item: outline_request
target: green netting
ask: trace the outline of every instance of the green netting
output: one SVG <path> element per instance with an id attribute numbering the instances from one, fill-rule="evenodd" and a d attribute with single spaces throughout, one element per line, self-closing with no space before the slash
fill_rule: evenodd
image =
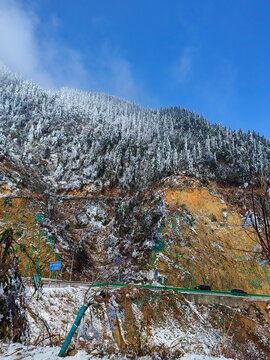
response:
<path id="1" fill-rule="evenodd" d="M 187 248 L 179 254 L 175 245 L 175 240 L 179 232 L 180 226 L 179 215 L 175 212 L 173 215 L 174 219 L 168 221 L 168 228 L 172 230 L 175 238 L 169 239 L 165 242 L 159 240 L 155 244 L 151 252 L 151 263 L 158 269 L 160 255 L 157 253 L 162 252 L 169 258 L 174 258 L 174 263 L 179 271 L 179 282 L 182 283 L 184 279 L 186 288 L 193 288 L 202 280 L 205 285 L 213 285 L 213 277 L 220 287 L 222 291 L 230 290 L 238 285 L 244 280 L 240 278 L 239 273 L 243 274 L 243 278 L 247 279 L 254 288 L 261 288 L 266 279 L 270 287 L 270 277 L 268 271 L 264 269 L 262 274 L 257 263 L 248 259 L 243 255 L 240 256 L 231 250 L 231 266 L 238 275 L 229 280 L 227 270 L 223 262 L 222 246 L 219 248 L 220 239 L 212 228 L 209 231 L 212 237 L 217 237 L 217 245 L 212 244 L 208 238 L 208 245 L 206 245 L 203 239 L 199 239 L 204 243 L 205 255 L 203 251 L 201 257 L 206 256 L 210 258 L 210 267 L 207 267 L 207 273 L 203 263 L 204 259 L 198 260 L 193 258 L 192 262 Z M 182 218 L 183 222 L 190 226 L 194 226 L 194 220 L 191 214 L 191 217 Z M 240 242 L 243 249 L 247 247 L 246 243 L 239 237 Z M 167 224 L 163 224 L 159 230 L 162 233 Z M 201 276 L 198 278 L 198 273 Z M 163 283 L 162 277 L 161 282 Z"/>
<path id="2" fill-rule="evenodd" d="M 27 208 L 28 202 L 29 199 L 27 198 L 25 206 L 21 217 L 20 224 L 22 224 L 24 216 L 24 213 Z M 23 200 L 23 197 L 22 198 Z"/>
<path id="3" fill-rule="evenodd" d="M 139 307 L 140 308 L 142 308 L 144 304 L 145 300 L 144 298 L 139 305 L 137 298 L 137 297 L 135 294 L 133 298 L 133 303 Z"/>
<path id="4" fill-rule="evenodd" d="M 207 280 L 204 268 L 204 264 L 202 264 L 202 271 L 203 269 L 202 279 L 204 283 L 204 285 L 207 285 Z"/>
<path id="5" fill-rule="evenodd" d="M 166 286 L 166 285 L 168 281 L 168 276 L 161 276 L 160 279 L 161 277 L 160 282 L 161 284 Z"/>
<path id="6" fill-rule="evenodd" d="M 49 239 L 51 247 L 51 255 L 52 255 L 54 248 L 53 241 L 51 236 L 49 236 Z"/>
<path id="7" fill-rule="evenodd" d="M 10 212 L 9 212 L 5 220 L 2 222 L 0 224 L 1 227 L 6 224 L 9 218 L 10 214 Z"/>
<path id="8" fill-rule="evenodd" d="M 26 268 L 25 277 L 27 277 L 28 272 L 30 264 L 30 260 L 31 262 L 30 258 L 29 260 Z M 36 249 L 33 245 L 32 247 L 30 255 L 31 260 L 32 258 L 32 254 L 35 249 Z"/>
<path id="9" fill-rule="evenodd" d="M 181 273 L 179 261 L 178 257 L 178 253 L 176 247 L 174 248 L 175 252 L 176 260 L 178 271 L 181 278 Z"/>
<path id="10" fill-rule="evenodd" d="M 41 227 L 39 222 L 39 239 L 38 248 L 37 263 L 36 261 L 37 270 L 38 274 L 42 275 L 42 274 L 39 261 L 40 261 L 40 250 L 41 234 Z"/>
<path id="11" fill-rule="evenodd" d="M 262 268 L 265 273 L 267 281 L 268 281 L 269 287 L 270 285 L 270 280 L 269 273 L 267 267 L 266 269 L 264 265 Z"/>
<path id="12" fill-rule="evenodd" d="M 162 231 L 165 227 L 165 225 L 163 224 L 160 226 L 159 227 L 158 232 L 161 233 L 162 233 Z"/>
<path id="13" fill-rule="evenodd" d="M 157 253 L 161 251 L 165 251 L 165 242 L 162 240 L 156 240 L 154 245 L 151 250 L 151 263 L 154 264 L 157 259 Z"/>
<path id="14" fill-rule="evenodd" d="M 14 228 L 16 237 L 18 242 L 22 245 L 22 249 L 25 249 L 27 252 L 26 245 L 26 239 L 29 244 L 29 239 L 31 239 L 30 246 L 31 246 L 31 250 L 28 254 L 29 259 L 28 260 L 25 271 L 25 276 L 29 275 L 29 269 L 31 264 L 33 264 L 35 268 L 36 276 L 42 276 L 41 261 L 41 255 L 40 255 L 42 240 L 47 243 L 49 238 L 50 250 L 49 249 L 50 255 L 54 255 L 58 261 L 62 261 L 59 255 L 55 251 L 52 237 L 49 236 L 47 231 L 43 227 L 43 214 L 40 205 L 37 212 L 35 214 L 35 201 L 36 200 L 32 199 L 32 206 L 29 206 L 30 200 L 29 198 L 25 198 L 21 197 L 22 203 L 18 207 L 15 214 L 13 214 L 11 219 L 11 212 L 9 212 L 5 219 L 0 222 L 0 227 L 5 227 L 8 225 Z M 30 216 L 35 216 L 35 220 L 33 228 L 29 228 L 28 224 L 26 229 L 24 223 L 26 211 L 32 215 Z M 13 206 L 13 202 L 9 198 L 5 198 L 5 206 Z M 17 254 L 19 250 L 18 243 L 15 246 L 15 254 Z M 13 223 L 10 222 L 13 220 Z"/>
<path id="15" fill-rule="evenodd" d="M 223 269 L 225 275 L 225 279 L 227 284 L 227 287 L 230 291 L 231 289 L 231 288 L 228 281 L 226 274 L 226 269 L 223 263 L 221 256 L 217 247 L 215 249 L 218 254 L 219 259 Z M 224 287 L 224 285 L 222 289 L 226 289 Z"/>
<path id="16" fill-rule="evenodd" d="M 193 271 L 195 270 L 196 266 L 196 264 L 191 271 L 191 275 L 193 282 L 193 284 L 191 286 L 194 288 L 196 285 L 196 280 L 194 276 L 193 275 Z"/>
<path id="17" fill-rule="evenodd" d="M 54 251 L 54 253 L 57 259 L 58 260 L 62 262 L 62 261 L 59 255 L 57 255 L 59 254 Z"/>
<path id="18" fill-rule="evenodd" d="M 42 223 L 43 221 L 43 214 L 41 212 L 37 212 L 36 219 L 36 220 L 38 223 Z"/>
<path id="19" fill-rule="evenodd" d="M 45 244 L 47 242 L 48 238 L 48 232 L 44 230 L 43 237 Z"/>
<path id="20" fill-rule="evenodd" d="M 10 198 L 11 197 L 6 197 L 5 200 L 4 204 L 6 205 L 4 206 L 12 206 L 12 202 Z"/>

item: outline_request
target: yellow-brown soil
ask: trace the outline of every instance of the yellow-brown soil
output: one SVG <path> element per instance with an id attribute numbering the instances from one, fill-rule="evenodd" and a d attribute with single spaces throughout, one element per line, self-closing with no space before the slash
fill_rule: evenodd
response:
<path id="1" fill-rule="evenodd" d="M 49 277 L 49 262 L 54 261 L 58 261 L 59 259 L 56 255 L 52 239 L 50 240 L 46 231 L 44 230 L 42 225 L 43 215 L 42 203 L 38 202 L 34 199 L 19 197 L 17 198 L 12 198 L 7 201 L 7 198 L 0 199 L 0 230 L 2 234 L 6 230 L 4 229 L 12 228 L 16 242 L 15 247 L 16 255 L 20 257 L 19 269 L 22 275 L 30 277 L 36 274 L 37 270 L 37 266 L 39 266 L 42 274 L 45 277 Z"/>
<path id="2" fill-rule="evenodd" d="M 258 253 L 259 247 L 255 247 L 256 243 L 256 237 L 252 229 L 248 227 L 244 228 L 240 214 L 218 197 L 212 194 L 208 189 L 198 188 L 182 188 L 178 190 L 168 190 L 165 196 L 168 215 L 162 231 L 165 238 L 165 251 L 152 253 L 153 266 L 158 268 L 161 275 L 169 278 L 167 284 L 191 288 L 201 284 L 211 285 L 213 289 L 227 291 L 234 288 L 240 288 L 250 293 L 270 294 L 270 279 L 267 267 L 259 265 L 260 257 Z"/>

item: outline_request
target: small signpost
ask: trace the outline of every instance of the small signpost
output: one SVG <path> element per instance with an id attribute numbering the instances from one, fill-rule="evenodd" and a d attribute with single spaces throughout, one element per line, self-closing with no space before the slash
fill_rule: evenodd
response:
<path id="1" fill-rule="evenodd" d="M 50 262 L 49 265 L 49 271 L 51 271 L 60 270 L 61 268 L 61 261 L 57 261 L 59 262 Z"/>
<path id="2" fill-rule="evenodd" d="M 159 277 L 157 268 L 154 272 L 154 280 L 158 281 L 158 277 Z"/>
<path id="3" fill-rule="evenodd" d="M 57 271 L 61 269 L 61 266 L 62 262 L 60 261 L 56 262 L 50 262 L 49 265 L 49 270 L 50 272 L 52 271 Z M 50 277 L 51 277 L 51 273 L 50 273 Z"/>

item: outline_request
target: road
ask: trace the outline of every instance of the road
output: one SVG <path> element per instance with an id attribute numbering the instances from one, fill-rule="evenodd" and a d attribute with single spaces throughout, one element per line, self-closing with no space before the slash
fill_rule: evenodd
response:
<path id="1" fill-rule="evenodd" d="M 231 306 L 240 306 L 244 302 L 266 302 L 270 300 L 270 295 L 250 294 L 244 296 L 234 295 L 228 292 L 215 291 L 206 291 L 180 288 L 168 286 L 131 284 L 113 283 L 90 284 L 90 282 L 70 281 L 51 279 L 45 278 L 47 279 L 42 279 L 43 287 L 50 288 L 82 287 L 90 288 L 88 286 L 98 287 L 102 287 L 106 286 L 111 287 L 118 287 L 133 286 L 147 289 L 154 292 L 161 291 L 174 291 L 179 292 L 184 295 L 186 299 L 193 302 L 197 304 L 215 304 Z M 30 285 L 30 278 L 24 278 L 25 285 Z"/>

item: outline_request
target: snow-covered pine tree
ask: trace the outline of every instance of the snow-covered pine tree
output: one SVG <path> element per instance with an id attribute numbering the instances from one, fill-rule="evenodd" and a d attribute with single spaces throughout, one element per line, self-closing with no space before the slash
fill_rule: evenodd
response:
<path id="1" fill-rule="evenodd" d="M 124 187 L 140 187 L 169 175 L 184 172 L 209 176 L 218 180 L 238 184 L 252 175 L 258 175 L 268 168 L 270 157 L 270 143 L 264 138 L 253 132 L 233 131 L 218 124 L 211 125 L 203 116 L 178 107 L 157 110 L 145 109 L 126 101 L 105 94 L 84 92 L 65 88 L 55 92 L 45 91 L 36 85 L 13 74 L 6 68 L 0 67 L 0 155 L 9 158 L 20 166 L 31 167 L 45 182 L 48 188 L 74 189 L 97 180 L 103 183 L 119 184 Z"/>

